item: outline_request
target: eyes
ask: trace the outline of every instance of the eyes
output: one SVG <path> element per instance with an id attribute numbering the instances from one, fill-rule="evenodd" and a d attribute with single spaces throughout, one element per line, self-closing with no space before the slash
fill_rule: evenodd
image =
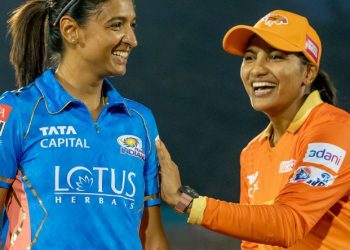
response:
<path id="1" fill-rule="evenodd" d="M 123 29 L 124 27 L 129 25 L 134 31 L 137 25 L 136 24 L 136 20 L 135 20 L 130 23 L 127 22 L 122 20 L 118 20 L 113 22 L 109 25 L 112 30 L 118 31 Z"/>
<path id="2" fill-rule="evenodd" d="M 268 52 L 260 52 L 263 53 L 263 56 L 266 56 L 267 61 L 270 61 L 277 62 L 286 60 L 288 58 L 288 54 L 285 53 L 281 51 L 272 51 Z M 255 60 L 256 60 L 260 53 L 258 53 L 251 51 L 248 50 L 245 54 L 243 58 L 244 61 L 247 62 L 251 62 Z"/>

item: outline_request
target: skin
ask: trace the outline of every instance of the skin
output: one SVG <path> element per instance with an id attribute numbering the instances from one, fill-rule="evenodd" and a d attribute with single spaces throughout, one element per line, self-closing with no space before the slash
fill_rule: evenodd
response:
<path id="1" fill-rule="evenodd" d="M 64 88 L 74 97 L 81 100 L 85 103 L 93 118 L 96 121 L 103 105 L 101 103 L 101 93 L 103 78 L 107 76 L 124 75 L 126 72 L 126 66 L 129 55 L 132 49 L 137 46 L 137 42 L 134 30 L 136 22 L 136 16 L 132 0 L 112 0 L 105 3 L 102 7 L 101 12 L 91 17 L 84 26 L 79 26 L 74 19 L 68 16 L 62 17 L 60 23 L 61 32 L 65 47 L 65 52 L 62 56 L 62 60 L 57 69 L 56 76 Z M 123 52 L 123 56 L 117 56 L 112 53 Z"/>
<path id="2" fill-rule="evenodd" d="M 318 67 L 311 63 L 304 63 L 298 54 L 285 52 L 277 50 L 268 44 L 258 36 L 254 36 L 250 40 L 245 53 L 241 67 L 240 73 L 243 84 L 248 95 L 252 106 L 256 110 L 265 113 L 270 120 L 273 130 L 273 136 L 271 140 L 271 146 L 276 145 L 286 130 L 305 100 L 307 95 L 310 91 L 310 86 L 316 77 L 318 72 Z M 161 186 L 161 191 L 162 199 L 168 204 L 174 208 L 179 201 L 181 196 L 178 189 L 181 185 L 181 180 L 178 167 L 172 158 L 163 142 L 159 140 L 156 145 L 160 164 Z M 262 83 L 265 85 L 268 83 L 269 88 L 256 88 L 255 86 Z M 186 210 L 189 214 L 190 209 Z"/>
<path id="3" fill-rule="evenodd" d="M 242 62 L 240 75 L 245 89 L 250 99 L 252 107 L 256 110 L 265 113 L 271 121 L 273 127 L 274 139 L 271 145 L 275 145 L 287 129 L 289 125 L 305 100 L 307 95 L 310 91 L 310 85 L 317 75 L 318 70 L 316 65 L 310 64 L 304 64 L 297 54 L 284 52 L 273 48 L 258 36 L 254 36 L 250 41 Z M 265 89 L 260 89 L 254 88 L 254 84 L 261 82 L 268 82 L 272 87 Z"/>
<path id="4" fill-rule="evenodd" d="M 92 16 L 84 26 L 79 26 L 75 20 L 68 16 L 63 16 L 60 21 L 60 25 L 61 33 L 64 45 L 64 54 L 61 55 L 61 61 L 55 74 L 60 83 L 66 91 L 75 98 L 81 100 L 86 106 L 90 112 L 92 119 L 96 121 L 102 109 L 101 94 L 103 79 L 108 76 L 123 75 L 126 73 L 127 60 L 132 49 L 137 46 L 137 40 L 134 32 L 134 28 L 136 23 L 136 16 L 132 0 L 112 0 L 105 2 L 100 12 L 94 16 Z M 140 236 L 145 250 L 166 250 L 170 248 L 162 225 L 159 206 L 145 207 L 140 229 Z M 5 202 L 8 190 L 0 188 L 0 202 L 1 210 Z M 116 51 L 123 52 L 119 56 L 114 54 Z"/>

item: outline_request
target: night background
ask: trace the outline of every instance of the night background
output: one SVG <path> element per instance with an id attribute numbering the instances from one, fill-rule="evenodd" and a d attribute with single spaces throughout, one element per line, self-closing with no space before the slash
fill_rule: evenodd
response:
<path id="1" fill-rule="evenodd" d="M 220 0 L 216 1 L 206 0 L 135 0 L 138 24 L 136 31 L 139 45 L 129 57 L 127 76 L 112 78 L 114 85 L 123 96 L 139 101 L 152 109 L 157 121 L 160 136 L 167 146 L 173 158 L 180 167 L 183 184 L 188 184 L 204 195 L 235 202 L 239 200 L 239 155 L 242 148 L 258 133 L 265 128 L 268 122 L 264 115 L 256 112 L 252 109 L 239 77 L 241 58 L 227 54 L 222 48 L 222 38 L 227 30 L 236 24 L 247 24 L 252 25 L 271 10 L 282 9 L 298 13 L 307 17 L 320 36 L 323 43 L 323 54 L 320 67 L 329 73 L 338 90 L 338 106 L 350 112 L 350 44 L 350 23 L 348 19 L 350 14 L 350 0 L 344 0 L 244 0 Z M 203 250 L 239 249 L 239 241 L 231 238 L 207 231 L 198 226 L 186 225 L 187 216 L 176 215 L 168 206 L 162 204 L 162 213 L 166 230 L 173 249 L 186 250 L 199 249 Z M 10 39 L 7 35 L 7 21 L 10 11 L 25 1 L 12 0 L 1 0 L 0 17 L 0 92 L 15 89 L 14 71 L 9 64 L 8 56 Z"/>

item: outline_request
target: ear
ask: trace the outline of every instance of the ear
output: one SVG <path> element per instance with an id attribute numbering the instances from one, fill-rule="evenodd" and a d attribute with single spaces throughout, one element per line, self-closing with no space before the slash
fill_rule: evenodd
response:
<path id="1" fill-rule="evenodd" d="M 75 20 L 72 17 L 68 16 L 63 16 L 60 21 L 60 29 L 62 38 L 65 42 L 66 43 L 71 45 L 75 45 L 79 43 L 79 26 Z"/>
<path id="2" fill-rule="evenodd" d="M 312 63 L 308 63 L 306 66 L 306 70 L 305 74 L 304 81 L 303 80 L 304 85 L 310 86 L 317 76 L 319 68 L 318 66 Z"/>

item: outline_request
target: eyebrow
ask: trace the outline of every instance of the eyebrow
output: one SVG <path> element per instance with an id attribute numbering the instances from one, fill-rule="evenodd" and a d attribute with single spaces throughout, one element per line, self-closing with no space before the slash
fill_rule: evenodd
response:
<path id="1" fill-rule="evenodd" d="M 105 23 L 110 23 L 114 21 L 121 20 L 126 21 L 130 18 L 123 16 L 119 16 L 117 17 L 113 17 L 107 20 Z M 134 16 L 132 20 L 133 21 L 137 20 L 136 19 L 136 16 Z"/>

